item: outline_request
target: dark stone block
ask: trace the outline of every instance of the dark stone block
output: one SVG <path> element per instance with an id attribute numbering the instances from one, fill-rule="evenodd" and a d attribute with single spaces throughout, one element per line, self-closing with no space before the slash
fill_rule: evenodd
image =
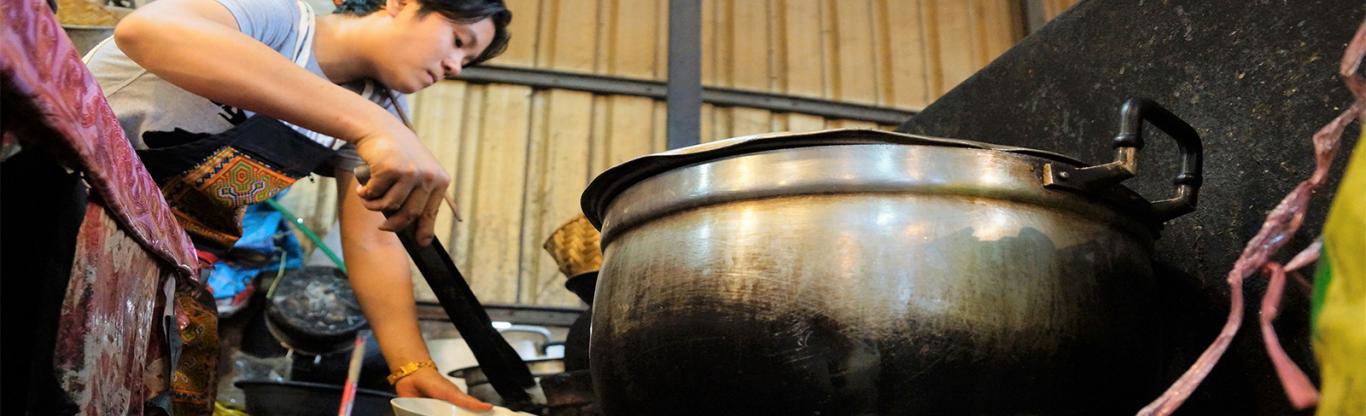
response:
<path id="1" fill-rule="evenodd" d="M 1268 212 L 1315 167 L 1310 136 L 1350 104 L 1352 98 L 1336 74 L 1339 61 L 1364 12 L 1361 2 L 1341 0 L 1296 1 L 1090 0 L 1078 4 L 901 126 L 899 131 L 1051 150 L 1097 164 L 1111 160 L 1110 140 L 1118 126 L 1118 106 L 1129 96 L 1151 97 L 1196 128 L 1205 143 L 1205 175 L 1198 211 L 1168 223 L 1157 245 L 1159 280 L 1167 297 L 1161 308 L 1168 324 L 1162 335 L 1169 340 L 1168 379 L 1174 381 L 1215 336 L 1228 310 L 1229 289 L 1224 280 L 1247 240 L 1256 234 Z M 1181 413 L 1188 414 L 1292 414 L 1263 347 L 1256 324 L 1265 278 L 1256 275 L 1247 282 L 1244 326 L 1227 355 Z M 1155 129 L 1145 129 L 1146 148 L 1142 151 L 1139 177 L 1125 183 L 1150 199 L 1166 199 L 1178 164 L 1176 145 Z M 1291 357 L 1314 376 L 1314 364 L 1308 341 L 1308 292 L 1289 283 L 1277 329 Z M 1343 168 L 1361 130 L 1354 123 L 1345 134 L 1329 184 L 1313 198 L 1303 229 L 1276 257 L 1283 262 L 1318 236 Z"/>

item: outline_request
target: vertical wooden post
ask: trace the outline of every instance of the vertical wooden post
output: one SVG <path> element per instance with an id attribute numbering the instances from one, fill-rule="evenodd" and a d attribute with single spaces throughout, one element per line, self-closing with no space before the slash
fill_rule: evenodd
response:
<path id="1" fill-rule="evenodd" d="M 701 21 L 701 11 L 700 0 L 669 0 L 669 50 L 667 91 L 668 91 L 668 112 L 667 147 L 671 149 L 689 146 L 700 143 L 701 77 L 700 43 Z"/>

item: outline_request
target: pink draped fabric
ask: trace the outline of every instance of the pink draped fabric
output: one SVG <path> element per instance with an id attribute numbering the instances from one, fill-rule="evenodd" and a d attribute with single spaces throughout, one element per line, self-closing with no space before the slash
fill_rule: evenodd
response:
<path id="1" fill-rule="evenodd" d="M 190 240 L 177 223 L 167 207 L 159 189 L 149 176 L 124 135 L 102 92 L 44 1 L 38 0 L 2 0 L 5 25 L 0 25 L 0 70 L 12 91 L 31 103 L 38 113 L 30 115 L 5 114 L 7 118 L 24 116 L 18 123 L 37 123 L 58 133 L 54 143 L 67 152 L 68 161 L 79 166 L 94 193 L 107 202 L 106 206 L 120 226 L 150 252 L 188 277 L 194 275 L 197 263 Z"/>
<path id="2" fill-rule="evenodd" d="M 0 75 L 6 101 L 3 145 L 19 144 L 37 151 L 53 151 L 71 168 L 80 172 L 91 189 L 90 203 L 79 232 L 73 267 L 61 313 L 52 366 L 61 386 L 86 415 L 144 414 L 149 411 L 149 400 L 168 397 L 170 348 L 166 332 L 167 284 L 196 280 L 197 262 L 190 240 L 174 219 L 161 194 L 129 144 L 102 93 L 44 0 L 0 0 L 4 24 L 0 26 Z"/>
<path id="3" fill-rule="evenodd" d="M 174 269 L 165 267 L 119 226 L 103 204 L 91 201 L 79 231 L 72 269 L 57 334 L 54 367 L 59 384 L 84 415 L 140 415 L 148 413 L 148 402 L 169 390 L 169 358 L 163 316 L 165 297 L 160 295 L 162 283 L 174 278 Z"/>

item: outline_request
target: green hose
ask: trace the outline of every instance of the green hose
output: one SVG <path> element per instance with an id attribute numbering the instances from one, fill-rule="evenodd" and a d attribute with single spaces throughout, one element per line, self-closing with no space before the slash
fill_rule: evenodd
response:
<path id="1" fill-rule="evenodd" d="M 302 219 L 296 216 L 273 199 L 266 199 L 266 203 L 271 207 L 279 212 L 293 225 L 305 234 L 315 245 L 315 246 L 323 251 L 344 274 L 348 272 L 340 257 L 335 254 L 304 222 Z"/>

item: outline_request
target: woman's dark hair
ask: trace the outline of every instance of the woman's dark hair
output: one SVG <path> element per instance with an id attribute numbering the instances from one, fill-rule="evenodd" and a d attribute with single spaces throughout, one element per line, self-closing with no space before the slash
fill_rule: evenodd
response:
<path id="1" fill-rule="evenodd" d="M 512 18 L 511 12 L 507 9 L 502 0 L 416 0 L 420 5 L 419 13 L 424 14 L 435 12 L 453 21 L 467 24 L 477 22 L 486 18 L 490 19 L 494 27 L 494 35 L 487 48 L 465 67 L 477 65 L 501 54 L 506 50 L 510 36 L 507 27 Z M 383 8 L 386 0 L 344 0 L 334 13 L 362 16 L 370 14 Z"/>

